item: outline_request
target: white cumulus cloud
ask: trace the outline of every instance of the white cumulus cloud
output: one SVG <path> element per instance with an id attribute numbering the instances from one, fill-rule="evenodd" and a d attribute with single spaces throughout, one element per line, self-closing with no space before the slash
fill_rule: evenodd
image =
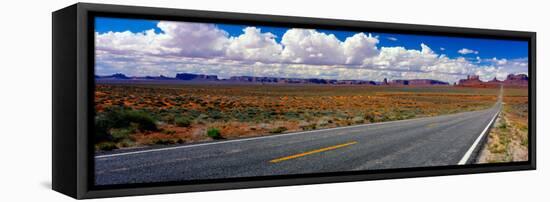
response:
<path id="1" fill-rule="evenodd" d="M 281 42 L 285 47 L 282 53 L 284 59 L 293 63 L 322 64 L 343 64 L 346 58 L 343 52 L 342 42 L 337 39 L 335 35 L 322 33 L 311 29 L 289 29 L 283 36 Z"/>
<path id="2" fill-rule="evenodd" d="M 359 33 L 347 38 L 342 45 L 344 55 L 346 56 L 345 64 L 362 64 L 365 59 L 373 57 L 378 55 L 379 51 L 377 47 L 379 40 L 371 35 L 367 35 L 363 33 Z"/>
<path id="3" fill-rule="evenodd" d="M 231 59 L 245 60 L 256 61 L 273 62 L 280 61 L 283 47 L 275 41 L 276 36 L 271 33 L 261 33 L 260 29 L 253 27 L 247 27 L 243 29 L 244 32 L 245 33 L 237 37 L 231 38 L 228 46 L 226 52 L 226 56 Z"/>
<path id="4" fill-rule="evenodd" d="M 96 55 L 96 73 L 101 74 L 123 73 L 134 76 L 161 75 L 171 76 L 181 72 L 208 74 L 215 74 L 223 78 L 242 75 L 311 78 L 380 80 L 384 78 L 395 79 L 413 79 L 417 78 L 434 79 L 453 83 L 469 74 L 479 74 L 482 80 L 489 80 L 495 77 L 502 80 L 508 73 L 526 73 L 528 63 L 526 58 L 514 59 L 483 58 L 477 57 L 472 62 L 463 57 L 451 58 L 443 54 L 437 54 L 426 43 L 419 44 L 418 50 L 401 47 L 379 47 L 379 39 L 367 33 L 358 33 L 341 40 L 334 35 L 311 29 L 289 29 L 281 37 L 280 43 L 276 40 L 277 36 L 253 26 L 245 27 L 242 34 L 233 36 L 213 24 L 161 21 L 157 25 L 160 30 L 157 34 L 153 29 L 137 33 L 128 31 L 99 33 L 95 33 Z M 458 51 L 461 54 L 479 54 L 476 50 L 464 48 Z M 438 48 L 443 51 L 443 46 Z"/>
<path id="5" fill-rule="evenodd" d="M 457 52 L 464 55 L 467 54 L 476 54 L 480 53 L 478 51 L 465 48 L 463 48 L 461 49 Z"/>

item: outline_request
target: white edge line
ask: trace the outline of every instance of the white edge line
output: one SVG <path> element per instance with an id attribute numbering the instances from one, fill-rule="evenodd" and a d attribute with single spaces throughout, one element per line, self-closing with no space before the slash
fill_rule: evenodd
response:
<path id="1" fill-rule="evenodd" d="M 93 157 L 96 159 L 112 157 L 119 156 L 135 154 L 146 153 L 160 151 L 172 150 L 186 148 L 196 147 L 203 146 L 220 144 L 238 142 L 255 140 L 259 139 L 263 139 L 279 137 L 286 136 L 302 134 L 318 132 L 336 130 L 348 128 L 351 128 L 367 126 L 379 125 L 409 121 L 420 120 L 430 118 L 435 118 L 433 117 L 423 117 L 419 118 L 409 119 L 384 122 L 372 123 L 356 125 L 331 128 L 315 130 L 310 131 L 306 131 L 291 133 L 275 135 L 255 137 L 249 138 L 230 140 L 215 142 L 194 144 L 192 145 L 187 145 L 155 149 L 150 149 L 137 151 L 111 154 L 101 155 Z M 448 115 L 453 115 L 452 113 Z M 437 117 L 439 116 L 434 116 Z"/>
<path id="2" fill-rule="evenodd" d="M 480 134 L 462 158 L 458 163 L 458 165 L 462 165 L 466 164 L 473 152 L 481 140 L 484 135 L 485 135 L 487 131 L 496 119 L 496 118 L 500 113 L 500 108 L 498 111 L 493 117 L 489 123 L 485 128 Z"/>

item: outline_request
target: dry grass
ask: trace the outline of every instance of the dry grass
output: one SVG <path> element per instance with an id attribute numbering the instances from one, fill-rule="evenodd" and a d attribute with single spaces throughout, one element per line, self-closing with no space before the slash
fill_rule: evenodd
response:
<path id="1" fill-rule="evenodd" d="M 255 136 L 344 126 L 367 123 L 397 120 L 431 116 L 484 109 L 490 107 L 496 100 L 497 89 L 483 89 L 444 87 L 395 87 L 304 85 L 181 85 L 177 86 L 159 85 L 146 86 L 134 85 L 98 85 L 96 89 L 96 112 L 101 115 L 108 108 L 119 107 L 129 110 L 144 110 L 157 120 L 158 131 L 137 131 L 128 138 L 124 144 L 118 144 L 119 147 L 157 144 L 172 144 L 212 140 L 206 134 L 208 128 L 218 128 L 223 138 L 231 138 Z M 181 118 L 191 121 L 187 127 L 178 127 L 175 120 Z"/>
<path id="2" fill-rule="evenodd" d="M 480 163 L 492 163 L 507 162 L 524 161 L 528 160 L 528 104 L 527 89 L 506 89 L 504 95 L 503 102 L 504 106 L 502 112 L 489 135 L 487 143 L 482 151 L 478 161 Z"/>

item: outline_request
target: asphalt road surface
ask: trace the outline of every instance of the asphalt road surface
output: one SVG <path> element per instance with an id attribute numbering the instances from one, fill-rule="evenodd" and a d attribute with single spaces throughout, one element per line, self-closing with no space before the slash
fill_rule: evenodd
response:
<path id="1" fill-rule="evenodd" d="M 142 150 L 122 153 L 102 154 L 95 156 L 95 176 L 97 185 L 175 181 L 275 175 L 382 169 L 466 164 L 477 155 L 475 151 L 483 142 L 483 136 L 491 127 L 493 121 L 501 109 L 500 99 L 491 109 L 425 118 L 361 125 L 260 137 Z"/>

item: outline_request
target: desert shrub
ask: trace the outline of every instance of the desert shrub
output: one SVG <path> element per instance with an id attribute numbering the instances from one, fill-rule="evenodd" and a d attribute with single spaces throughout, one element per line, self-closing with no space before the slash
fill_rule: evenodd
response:
<path id="1" fill-rule="evenodd" d="M 200 111 L 194 110 L 189 110 L 187 111 L 186 109 L 186 116 L 190 117 L 190 118 L 194 119 L 198 117 L 202 114 Z"/>
<path id="2" fill-rule="evenodd" d="M 260 113 L 261 113 L 261 110 L 260 110 L 256 108 L 247 108 L 245 112 L 249 118 L 253 118 Z"/>
<path id="3" fill-rule="evenodd" d="M 158 130 L 155 119 L 145 111 L 140 111 L 122 107 L 111 107 L 100 113 L 99 112 L 95 118 L 95 142 L 100 142 L 96 145 L 96 149 L 109 151 L 118 148 L 117 143 L 122 147 L 127 147 L 124 145 L 130 145 L 131 141 L 131 135 L 137 132 L 138 130 L 143 131 L 154 131 Z"/>
<path id="4" fill-rule="evenodd" d="M 206 114 L 201 114 L 196 118 L 201 121 L 205 121 L 210 117 Z"/>
<path id="5" fill-rule="evenodd" d="M 376 122 L 380 122 L 391 121 L 391 118 L 389 116 L 385 115 L 380 115 L 382 116 L 377 116 L 376 118 Z"/>
<path id="6" fill-rule="evenodd" d="M 177 126 L 182 127 L 189 127 L 191 124 L 191 120 L 189 118 L 183 117 L 176 117 L 174 121 Z"/>
<path id="7" fill-rule="evenodd" d="M 301 129 L 305 131 L 310 130 L 315 130 L 317 127 L 318 126 L 314 123 L 310 123 L 312 124 L 305 124 L 300 126 Z"/>
<path id="8" fill-rule="evenodd" d="M 156 139 L 151 143 L 158 145 L 165 145 L 174 144 L 177 142 L 172 139 Z"/>
<path id="9" fill-rule="evenodd" d="M 111 123 L 108 122 L 108 120 L 102 117 L 96 117 L 95 120 L 95 142 L 111 141 L 113 139 L 109 131 L 109 126 L 110 128 Z"/>
<path id="10" fill-rule="evenodd" d="M 239 110 L 236 110 L 232 111 L 232 113 L 235 118 L 236 119 L 241 122 L 246 122 L 250 120 L 250 119 L 248 115 L 249 114 L 244 111 Z"/>
<path id="11" fill-rule="evenodd" d="M 370 122 L 371 123 L 375 122 L 375 116 L 371 113 L 366 113 L 364 117 L 364 118 Z"/>
<path id="12" fill-rule="evenodd" d="M 288 130 L 286 127 L 280 126 L 282 127 L 273 128 L 275 129 L 270 130 L 270 133 L 276 134 L 281 133 Z"/>
<path id="13" fill-rule="evenodd" d="M 218 110 L 213 109 L 209 109 L 208 111 L 207 109 L 208 115 L 209 117 L 213 119 L 217 119 L 215 120 L 221 119 L 223 118 L 222 113 Z"/>
<path id="14" fill-rule="evenodd" d="M 330 118 L 326 117 L 325 117 L 321 118 L 321 119 L 317 121 L 317 125 L 321 127 L 324 127 L 333 122 Z"/>
<path id="15" fill-rule="evenodd" d="M 97 150 L 110 151 L 116 149 L 118 149 L 117 145 L 115 143 L 111 142 L 103 142 L 96 144 L 96 148 Z"/>
<path id="16" fill-rule="evenodd" d="M 498 128 L 500 129 L 504 129 L 502 130 L 507 129 L 507 124 L 503 123 L 499 124 Z"/>
<path id="17" fill-rule="evenodd" d="M 114 142 L 118 142 L 123 140 L 125 139 L 129 139 L 130 135 L 134 133 L 135 133 L 135 129 L 132 127 L 128 127 L 130 128 L 122 128 L 112 129 L 111 128 L 110 133 Z"/>
<path id="18" fill-rule="evenodd" d="M 154 119 L 147 113 L 143 111 L 131 110 L 127 111 L 123 111 L 122 116 L 127 119 L 128 123 L 128 125 L 131 123 L 137 123 L 138 125 L 138 129 L 144 131 L 154 131 L 158 130 Z"/>
<path id="19" fill-rule="evenodd" d="M 124 139 L 120 141 L 117 145 L 118 148 L 129 147 L 134 146 L 135 144 L 135 142 L 129 139 Z"/>
<path id="20" fill-rule="evenodd" d="M 411 119 L 416 117 L 416 115 L 414 111 L 403 111 L 399 114 L 401 115 L 400 118 L 401 119 Z"/>
<path id="21" fill-rule="evenodd" d="M 217 128 L 209 128 L 207 131 L 207 136 L 213 139 L 223 139 L 223 138 L 219 129 Z"/>
<path id="22" fill-rule="evenodd" d="M 102 129 L 122 128 L 126 128 L 130 127 L 133 123 L 137 125 L 137 129 L 144 131 L 154 131 L 158 130 L 155 119 L 145 111 L 128 109 L 129 108 L 117 107 L 107 109 L 101 114 L 96 117 L 96 126 L 101 125 Z"/>
<path id="23" fill-rule="evenodd" d="M 284 115 L 287 119 L 298 119 L 300 118 L 300 114 L 296 112 L 288 111 L 290 112 L 285 112 Z"/>
<path id="24" fill-rule="evenodd" d="M 163 102 L 161 101 L 156 101 L 153 105 L 156 107 L 163 107 L 167 105 Z"/>
<path id="25" fill-rule="evenodd" d="M 162 133 L 169 135 L 174 135 L 176 132 L 177 131 L 164 129 L 163 128 Z"/>
<path id="26" fill-rule="evenodd" d="M 365 119 L 364 121 L 364 117 L 356 116 L 358 117 L 354 117 L 352 120 L 353 123 L 358 124 L 364 123 Z"/>
<path id="27" fill-rule="evenodd" d="M 277 110 L 271 109 L 268 111 L 270 117 L 271 116 L 277 116 L 278 114 L 278 112 L 276 111 Z"/>
<path id="28" fill-rule="evenodd" d="M 162 121 L 166 122 L 167 123 L 174 123 L 176 119 L 176 116 L 172 113 L 168 112 L 167 114 L 162 115 Z"/>

